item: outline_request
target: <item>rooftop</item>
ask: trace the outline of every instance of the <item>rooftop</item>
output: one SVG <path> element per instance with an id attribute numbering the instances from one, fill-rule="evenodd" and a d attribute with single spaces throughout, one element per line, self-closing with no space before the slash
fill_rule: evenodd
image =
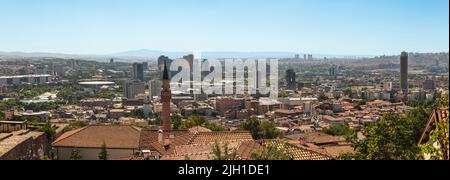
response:
<path id="1" fill-rule="evenodd" d="M 71 131 L 65 133 L 52 143 L 54 147 L 66 147 L 89 148 L 99 148 L 105 143 L 109 149 L 136 149 L 139 147 L 139 143 L 140 131 L 132 126 L 109 126 L 93 125 Z"/>
<path id="2" fill-rule="evenodd" d="M 38 132 L 26 130 L 21 130 L 23 131 L 18 131 L 11 133 L 1 133 L 0 136 L 0 157 L 7 153 L 19 144 L 31 138 L 35 138 L 40 136 L 45 133 L 41 132 Z"/>

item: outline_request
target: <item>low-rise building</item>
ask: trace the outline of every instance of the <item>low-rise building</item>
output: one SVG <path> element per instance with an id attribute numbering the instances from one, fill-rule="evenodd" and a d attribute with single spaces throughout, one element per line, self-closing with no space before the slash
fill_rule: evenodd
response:
<path id="1" fill-rule="evenodd" d="M 109 126 L 93 125 L 67 132 L 62 135 L 51 144 L 59 160 L 70 160 L 72 152 L 78 151 L 83 160 L 97 160 L 99 152 L 101 152 L 102 147 L 105 143 L 109 155 L 109 159 L 118 159 L 133 156 L 138 151 L 139 145 L 140 130 L 131 126 Z"/>

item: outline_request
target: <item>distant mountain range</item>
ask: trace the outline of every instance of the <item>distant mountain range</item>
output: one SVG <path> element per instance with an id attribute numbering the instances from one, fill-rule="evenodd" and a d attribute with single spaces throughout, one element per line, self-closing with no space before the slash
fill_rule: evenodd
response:
<path id="1" fill-rule="evenodd" d="M 99 55 L 66 54 L 58 53 L 32 52 L 4 52 L 0 51 L 0 59 L 15 58 L 53 58 L 74 59 L 81 58 L 89 60 L 107 61 L 111 58 L 114 58 L 118 60 L 128 61 L 133 60 L 152 60 L 156 59 L 162 55 L 168 56 L 170 58 L 179 58 L 183 56 L 188 54 L 192 54 L 192 52 L 171 52 L 156 50 L 140 49 L 142 50 L 135 50 L 116 53 Z M 225 51 L 223 52 L 202 52 L 202 58 L 210 59 L 215 58 L 292 58 L 298 53 L 290 52 L 241 52 Z M 374 57 L 372 56 L 353 56 L 335 55 L 317 54 L 313 54 L 314 58 L 322 58 L 326 57 L 331 58 L 337 58 L 360 57 Z M 299 52 L 300 58 L 303 58 L 303 54 Z"/>
<path id="2" fill-rule="evenodd" d="M 202 58 L 208 58 L 206 59 L 215 58 L 285 58 L 294 57 L 295 53 L 287 52 L 233 52 L 231 51 L 227 52 L 202 52 Z M 110 55 L 121 57 L 133 57 L 150 58 L 155 59 L 162 55 L 167 56 L 171 58 L 178 58 L 188 54 L 192 54 L 194 52 L 171 52 L 152 50 L 140 49 L 142 50 L 135 50 L 112 54 Z"/>

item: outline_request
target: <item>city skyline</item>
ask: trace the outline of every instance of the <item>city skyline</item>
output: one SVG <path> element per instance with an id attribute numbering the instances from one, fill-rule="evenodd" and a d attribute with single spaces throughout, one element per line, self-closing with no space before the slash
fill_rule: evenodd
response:
<path id="1" fill-rule="evenodd" d="M 250 0 L 244 2 L 232 0 L 199 1 L 195 0 L 179 1 L 144 1 L 140 0 L 126 1 L 113 0 L 79 1 L 65 1 L 43 0 L 38 2 L 26 0 L 0 2 L 0 16 L 6 28 L 0 29 L 0 51 L 13 51 L 79 54 L 107 54 L 139 49 L 154 49 L 168 51 L 211 51 L 272 52 L 276 51 L 302 53 L 348 55 L 394 55 L 402 51 L 415 52 L 448 52 L 449 27 L 448 0 L 432 0 L 428 1 L 410 0 L 387 1 L 371 0 L 362 2 L 354 0 L 336 1 L 321 0 L 317 1 L 306 0 L 300 1 L 285 0 L 281 1 L 263 1 Z"/>

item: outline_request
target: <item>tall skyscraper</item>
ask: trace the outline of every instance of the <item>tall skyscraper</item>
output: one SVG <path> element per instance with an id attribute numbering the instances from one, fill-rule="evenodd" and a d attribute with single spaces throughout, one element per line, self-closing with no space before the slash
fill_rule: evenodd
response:
<path id="1" fill-rule="evenodd" d="M 329 76 L 336 76 L 337 74 L 337 66 L 336 65 L 332 65 L 329 69 Z"/>
<path id="2" fill-rule="evenodd" d="M 186 59 L 184 60 L 188 61 L 189 64 L 192 71 L 194 59 L 194 55 L 190 54 L 182 57 L 184 58 L 182 59 Z"/>
<path id="3" fill-rule="evenodd" d="M 153 100 L 153 97 L 158 96 L 160 96 L 161 95 L 162 83 L 160 79 L 156 79 L 158 80 L 151 80 L 149 83 L 150 99 Z"/>
<path id="4" fill-rule="evenodd" d="M 288 89 L 292 89 L 290 90 L 296 89 L 296 72 L 295 74 L 294 70 L 290 69 L 286 71 L 286 80 Z"/>
<path id="5" fill-rule="evenodd" d="M 142 63 L 143 65 L 144 70 L 148 70 L 149 66 L 148 62 L 144 62 Z"/>
<path id="6" fill-rule="evenodd" d="M 407 52 L 403 52 L 401 53 L 400 62 L 401 69 L 400 72 L 400 83 L 401 89 L 404 95 L 407 95 L 408 93 L 409 88 L 408 79 L 408 54 Z"/>
<path id="7" fill-rule="evenodd" d="M 124 97 L 130 99 L 137 98 L 135 97 L 139 94 L 144 94 L 145 92 L 145 86 L 144 82 L 134 80 L 130 80 L 126 82 L 125 81 L 124 88 Z"/>
<path id="8" fill-rule="evenodd" d="M 135 80 L 139 80 L 144 81 L 144 64 L 142 63 L 134 63 L 133 66 L 132 78 Z"/>
<path id="9" fill-rule="evenodd" d="M 168 131 L 166 130 L 171 130 L 170 113 L 170 108 L 172 95 L 170 87 L 170 84 L 169 71 L 167 67 L 167 63 L 165 63 L 165 65 L 163 75 L 163 82 L 161 94 L 162 108 L 162 120 L 163 130 Z"/>

